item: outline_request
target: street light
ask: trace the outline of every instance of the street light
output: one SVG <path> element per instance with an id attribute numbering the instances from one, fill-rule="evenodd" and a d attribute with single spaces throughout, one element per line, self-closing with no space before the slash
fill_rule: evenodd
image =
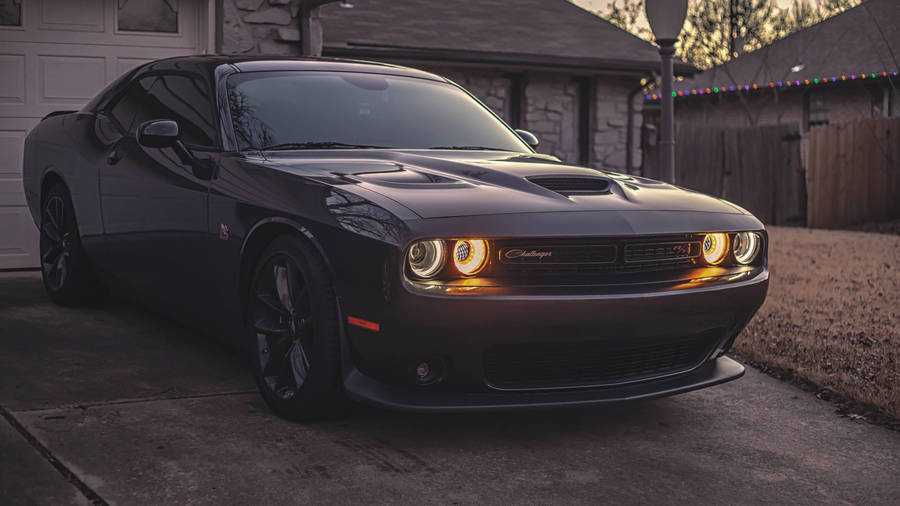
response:
<path id="1" fill-rule="evenodd" d="M 662 111 L 660 141 L 663 178 L 671 183 L 675 184 L 674 149 L 674 107 L 672 93 L 674 45 L 677 41 L 684 23 L 687 9 L 688 0 L 645 0 L 645 11 L 661 55 L 661 78 L 662 84 L 661 95 Z"/>

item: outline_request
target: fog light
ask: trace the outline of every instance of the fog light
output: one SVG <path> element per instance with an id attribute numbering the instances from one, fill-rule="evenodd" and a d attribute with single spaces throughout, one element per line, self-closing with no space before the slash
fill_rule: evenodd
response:
<path id="1" fill-rule="evenodd" d="M 445 378 L 447 368 L 444 359 L 437 357 L 432 357 L 418 364 L 413 371 L 414 383 L 420 386 L 428 386 L 440 382 Z"/>
<path id="2" fill-rule="evenodd" d="M 424 382 L 428 379 L 431 374 L 431 369 L 430 365 L 426 362 L 421 362 L 416 368 L 416 374 L 418 382 Z"/>
<path id="3" fill-rule="evenodd" d="M 702 245 L 702 249 L 704 260 L 711 265 L 717 265 L 723 261 L 728 251 L 728 235 L 723 233 L 713 233 L 705 235 Z"/>

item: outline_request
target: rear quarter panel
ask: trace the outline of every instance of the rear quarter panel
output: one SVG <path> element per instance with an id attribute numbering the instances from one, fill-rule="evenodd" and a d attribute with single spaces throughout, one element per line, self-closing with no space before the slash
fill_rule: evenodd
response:
<path id="1" fill-rule="evenodd" d="M 73 113 L 46 118 L 26 136 L 24 155 L 23 180 L 28 206 L 37 226 L 40 222 L 41 197 L 47 177 L 52 174 L 60 178 L 70 191 L 81 236 L 88 246 L 92 239 L 102 234 L 103 230 L 98 197 L 97 158 L 104 153 L 97 145 L 94 129 L 94 114 Z"/>

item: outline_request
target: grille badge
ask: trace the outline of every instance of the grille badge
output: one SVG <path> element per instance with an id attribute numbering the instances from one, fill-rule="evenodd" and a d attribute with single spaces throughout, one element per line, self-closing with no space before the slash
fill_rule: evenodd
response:
<path id="1" fill-rule="evenodd" d="M 523 258 L 535 258 L 542 259 L 546 257 L 552 257 L 553 251 L 539 250 L 510 249 L 505 251 L 504 257 L 508 259 Z"/>
<path id="2" fill-rule="evenodd" d="M 587 245 L 545 245 L 533 247 L 525 245 L 512 246 L 500 249 L 500 262 L 506 264 L 531 265 L 555 265 L 602 264 L 613 263 L 616 259 L 616 246 L 607 244 L 589 244 Z"/>

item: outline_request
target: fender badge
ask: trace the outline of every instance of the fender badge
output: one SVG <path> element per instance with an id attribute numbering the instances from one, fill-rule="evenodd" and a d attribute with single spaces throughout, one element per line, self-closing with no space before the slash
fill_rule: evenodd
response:
<path id="1" fill-rule="evenodd" d="M 224 240 L 228 240 L 230 236 L 230 230 L 228 226 L 224 224 L 220 224 L 220 226 L 219 239 Z"/>

